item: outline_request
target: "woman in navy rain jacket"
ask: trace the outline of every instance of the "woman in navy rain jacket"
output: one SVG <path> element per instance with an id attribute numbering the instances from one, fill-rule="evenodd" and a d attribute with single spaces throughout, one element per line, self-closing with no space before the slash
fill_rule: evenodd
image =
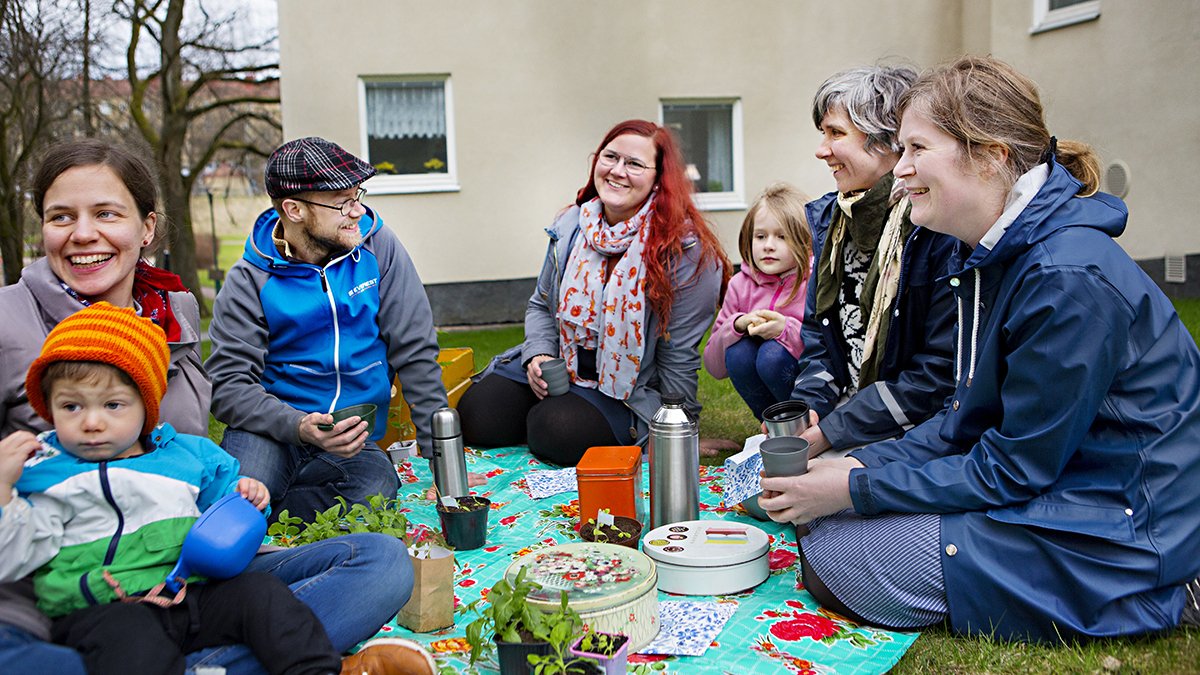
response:
<path id="1" fill-rule="evenodd" d="M 1048 136 L 1035 84 L 1000 61 L 967 57 L 923 76 L 901 102 L 903 156 L 895 170 L 911 197 L 913 222 L 960 239 L 946 283 L 958 300 L 956 388 L 948 408 L 900 439 L 868 446 L 843 459 L 816 459 L 805 477 L 763 479 L 763 506 L 776 521 L 809 522 L 813 533 L 801 540 L 806 585 L 827 607 L 879 625 L 912 628 L 947 620 L 957 632 L 1042 640 L 1129 635 L 1164 630 L 1200 619 L 1200 497 L 1191 478 L 1200 474 L 1200 353 L 1166 297 L 1115 242 L 1128 218 L 1123 202 L 1096 190 L 1098 165 L 1089 147 Z"/>

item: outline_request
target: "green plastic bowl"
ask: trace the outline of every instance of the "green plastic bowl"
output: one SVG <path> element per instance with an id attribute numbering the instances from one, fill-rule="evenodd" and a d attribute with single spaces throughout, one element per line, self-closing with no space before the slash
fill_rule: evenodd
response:
<path id="1" fill-rule="evenodd" d="M 367 430 L 368 438 L 373 433 L 375 425 L 377 408 L 375 404 L 366 403 L 347 407 L 335 411 L 331 413 L 334 419 L 334 424 L 319 424 L 316 426 L 323 431 L 330 431 L 335 424 L 349 418 L 356 417 L 364 419 L 367 423 Z"/>

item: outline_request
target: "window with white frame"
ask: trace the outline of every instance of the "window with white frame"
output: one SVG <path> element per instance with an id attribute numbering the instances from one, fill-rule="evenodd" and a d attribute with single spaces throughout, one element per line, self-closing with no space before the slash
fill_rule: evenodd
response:
<path id="1" fill-rule="evenodd" d="M 688 176 L 693 182 L 696 203 L 699 208 L 708 210 L 745 209 L 741 160 L 742 133 L 740 100 L 734 99 L 690 99 L 686 100 L 663 100 L 661 104 L 662 124 L 674 132 L 680 141 Z"/>
<path id="2" fill-rule="evenodd" d="M 1100 0 L 1033 0 L 1033 23 L 1030 29 L 1031 34 L 1048 31 L 1058 28 L 1095 19 L 1100 16 Z"/>
<path id="3" fill-rule="evenodd" d="M 369 162 L 376 167 L 378 173 L 367 186 L 374 193 L 445 191 L 458 189 L 455 166 L 450 79 L 444 75 L 385 78 L 363 78 L 360 83 L 363 138 L 362 144 Z"/>

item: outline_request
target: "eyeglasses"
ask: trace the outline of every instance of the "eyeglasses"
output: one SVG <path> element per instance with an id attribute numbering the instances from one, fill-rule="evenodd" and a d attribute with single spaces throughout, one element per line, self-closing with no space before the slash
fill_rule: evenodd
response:
<path id="1" fill-rule="evenodd" d="M 655 166 L 648 166 L 638 159 L 626 156 L 620 154 L 606 149 L 598 154 L 597 163 L 604 167 L 609 168 L 617 166 L 620 162 L 624 162 L 626 171 L 629 175 L 634 176 L 640 175 L 649 169 L 655 169 Z"/>
<path id="2" fill-rule="evenodd" d="M 318 206 L 339 211 L 341 215 L 345 217 L 349 216 L 356 206 L 361 204 L 368 190 L 361 187 L 356 190 L 355 196 L 336 205 L 325 204 L 294 197 L 290 199 L 314 206 Z"/>

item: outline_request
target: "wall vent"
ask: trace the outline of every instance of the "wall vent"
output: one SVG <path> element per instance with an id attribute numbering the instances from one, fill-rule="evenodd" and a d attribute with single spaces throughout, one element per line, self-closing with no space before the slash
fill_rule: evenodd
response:
<path id="1" fill-rule="evenodd" d="M 1124 199 L 1129 192 L 1130 178 L 1130 170 L 1127 164 L 1118 160 L 1110 164 L 1105 171 L 1104 178 L 1104 187 L 1105 191 L 1118 197 Z"/>
<path id="2" fill-rule="evenodd" d="M 1186 283 L 1186 259 L 1184 255 L 1167 255 L 1164 259 L 1164 274 L 1165 282 L 1170 283 Z"/>

